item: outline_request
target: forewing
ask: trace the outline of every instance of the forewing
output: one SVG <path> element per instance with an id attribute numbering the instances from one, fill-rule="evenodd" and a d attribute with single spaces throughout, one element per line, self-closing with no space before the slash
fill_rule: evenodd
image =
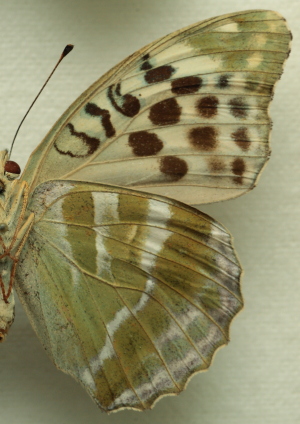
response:
<path id="1" fill-rule="evenodd" d="M 139 51 L 118 65 L 86 91 L 65 113 L 31 157 L 24 174 L 24 179 L 33 186 L 53 178 L 97 182 L 132 187 L 153 193 L 165 195 L 192 204 L 208 203 L 238 196 L 252 188 L 270 152 L 268 144 L 271 124 L 268 111 L 274 85 L 281 75 L 284 62 L 288 55 L 291 36 L 285 21 L 278 13 L 270 11 L 247 11 L 222 16 L 207 20 L 162 38 Z"/>
<path id="2" fill-rule="evenodd" d="M 61 181 L 50 181 L 38 186 L 28 207 L 36 216 L 36 221 L 21 254 L 18 266 L 15 286 L 21 300 L 42 343 L 57 367 L 79 380 L 99 406 L 106 411 L 127 407 L 142 409 L 151 407 L 154 401 L 163 395 L 181 392 L 191 374 L 208 368 L 216 349 L 229 340 L 229 323 L 242 306 L 239 282 L 240 268 L 231 244 L 231 237 L 223 227 L 211 218 L 195 209 L 174 201 L 126 189 L 115 188 L 98 184 Z"/>

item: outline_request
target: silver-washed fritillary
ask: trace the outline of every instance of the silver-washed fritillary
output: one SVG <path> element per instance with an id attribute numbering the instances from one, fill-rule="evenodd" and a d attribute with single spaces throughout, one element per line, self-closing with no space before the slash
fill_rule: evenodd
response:
<path id="1" fill-rule="evenodd" d="M 217 348 L 227 343 L 230 323 L 243 304 L 239 283 L 241 270 L 228 233 L 218 222 L 184 203 L 201 204 L 233 198 L 252 189 L 269 155 L 270 118 L 268 112 L 274 85 L 279 78 L 290 48 L 291 35 L 283 18 L 277 12 L 252 10 L 222 16 L 204 21 L 157 40 L 121 62 L 84 92 L 64 114 L 32 154 L 21 178 L 19 168 L 8 159 L 7 150 L 0 153 L 0 227 L 1 263 L 0 338 L 4 339 L 14 318 L 14 289 L 16 290 L 38 336 L 55 365 L 78 380 L 101 409 L 108 412 L 123 408 L 148 409 L 162 396 L 181 392 L 190 376 L 208 368 Z"/>

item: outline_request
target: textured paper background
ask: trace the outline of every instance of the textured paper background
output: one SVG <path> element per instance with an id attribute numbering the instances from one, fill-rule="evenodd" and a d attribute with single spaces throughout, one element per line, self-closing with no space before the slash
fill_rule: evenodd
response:
<path id="1" fill-rule="evenodd" d="M 256 189 L 247 195 L 238 199 L 202 208 L 228 227 L 234 236 L 236 248 L 244 268 L 243 290 L 246 306 L 232 325 L 230 345 L 218 352 L 211 370 L 193 378 L 185 392 L 178 397 L 168 397 L 159 402 L 153 411 L 142 413 L 127 411 L 108 416 L 101 413 L 77 383 L 67 376 L 56 370 L 44 352 L 33 331 L 22 308 L 18 305 L 16 319 L 6 343 L 0 346 L 0 423 L 18 424 L 87 423 L 105 423 L 240 424 L 295 424 L 300 422 L 300 382 L 299 357 L 300 347 L 299 242 L 300 190 L 299 91 L 299 47 L 300 8 L 298 0 L 223 1 L 209 0 L 119 0 L 0 0 L 0 44 L 1 148 L 7 148 L 26 109 L 45 79 L 66 43 L 75 43 L 75 50 L 63 63 L 24 125 L 15 146 L 12 159 L 18 161 L 23 167 L 33 149 L 64 110 L 83 90 L 109 68 L 129 54 L 151 41 L 176 29 L 206 18 L 243 9 L 263 8 L 277 10 L 286 17 L 294 35 L 293 49 L 283 76 L 278 86 L 271 110 L 273 120 L 272 157 Z"/>

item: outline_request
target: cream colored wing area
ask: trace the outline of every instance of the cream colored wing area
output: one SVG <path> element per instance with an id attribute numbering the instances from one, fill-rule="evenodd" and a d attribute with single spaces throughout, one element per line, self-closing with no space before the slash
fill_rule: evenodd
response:
<path id="1" fill-rule="evenodd" d="M 194 204 L 208 203 L 238 196 L 252 189 L 269 155 L 270 119 L 268 110 L 275 82 L 279 79 L 290 48 L 291 35 L 283 18 L 277 12 L 252 10 L 218 17 L 199 23 L 158 40 L 134 54 L 97 82 L 78 99 L 61 118 L 31 157 L 23 177 L 33 186 L 53 178 L 97 182 L 114 185 L 127 186 Z"/>
<path id="2" fill-rule="evenodd" d="M 58 368 L 70 374 L 82 384 L 101 409 L 111 411 L 121 408 L 133 408 L 141 410 L 151 407 L 155 401 L 163 395 L 180 393 L 191 375 L 208 367 L 216 349 L 228 342 L 230 322 L 242 306 L 239 280 L 241 270 L 231 243 L 231 237 L 223 227 L 211 218 L 195 209 L 174 201 L 126 189 L 116 188 L 98 184 L 67 181 L 49 181 L 37 187 L 29 205 L 29 210 L 35 213 L 36 221 L 21 254 L 16 277 L 16 289 L 41 342 Z"/>

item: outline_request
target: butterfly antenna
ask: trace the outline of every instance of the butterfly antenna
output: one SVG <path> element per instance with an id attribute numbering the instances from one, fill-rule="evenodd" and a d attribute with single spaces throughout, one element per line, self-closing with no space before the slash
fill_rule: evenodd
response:
<path id="1" fill-rule="evenodd" d="M 54 73 L 58 66 L 65 56 L 66 56 L 73 50 L 74 46 L 75 45 L 68 44 L 64 49 L 57 63 L 50 74 L 35 98 L 24 116 L 19 125 L 16 132 L 12 142 L 11 147 L 9 153 L 9 158 L 10 158 L 12 150 L 15 140 L 22 125 L 28 114 L 32 108 L 38 98 L 47 84 Z"/>

